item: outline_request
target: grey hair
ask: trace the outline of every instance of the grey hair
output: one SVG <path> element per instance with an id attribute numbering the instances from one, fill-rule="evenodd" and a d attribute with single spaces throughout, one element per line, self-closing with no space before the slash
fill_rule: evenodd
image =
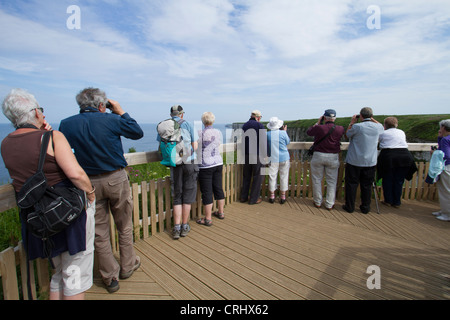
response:
<path id="1" fill-rule="evenodd" d="M 34 96 L 23 89 L 13 89 L 5 98 L 2 104 L 2 109 L 4 114 L 12 124 L 16 128 L 26 124 L 37 124 L 36 119 L 33 112 L 35 109 L 39 108 L 39 104 Z"/>
<path id="2" fill-rule="evenodd" d="M 365 107 L 361 109 L 360 114 L 363 118 L 364 119 L 372 118 L 373 116 L 373 111 L 372 109 L 368 107 Z"/>
<path id="3" fill-rule="evenodd" d="M 86 109 L 88 107 L 92 107 L 97 109 L 99 108 L 101 103 L 105 106 L 108 101 L 107 97 L 105 93 L 105 92 L 97 88 L 87 88 L 83 90 L 77 95 L 76 100 L 78 104 L 82 110 Z"/>
<path id="4" fill-rule="evenodd" d="M 446 119 L 448 120 L 442 120 L 440 123 L 440 127 L 444 127 L 444 129 L 448 132 L 450 132 L 450 119 Z"/>

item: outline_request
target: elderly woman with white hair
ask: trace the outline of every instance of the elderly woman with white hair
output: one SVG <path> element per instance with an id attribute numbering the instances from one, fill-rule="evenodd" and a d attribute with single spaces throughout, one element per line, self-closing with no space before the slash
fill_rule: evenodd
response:
<path id="1" fill-rule="evenodd" d="M 223 159 L 220 151 L 220 147 L 223 142 L 223 137 L 221 132 L 213 127 L 215 120 L 214 114 L 210 112 L 205 112 L 202 116 L 202 121 L 204 125 L 204 129 L 199 132 L 199 139 L 198 158 L 201 162 L 199 165 L 199 182 L 202 195 L 202 202 L 205 210 L 205 217 L 195 221 L 199 224 L 206 226 L 212 226 L 212 215 L 220 219 L 224 219 L 224 213 L 225 197 L 222 183 Z M 214 198 L 217 202 L 219 210 L 212 213 L 212 209 L 214 202 Z"/>
<path id="2" fill-rule="evenodd" d="M 442 172 L 439 176 L 437 183 L 440 205 L 440 211 L 433 213 L 439 220 L 446 221 L 450 221 L 450 119 L 439 122 L 440 128 L 438 132 L 438 150 L 441 150 L 444 154 L 444 158 L 445 166 Z"/>
<path id="3" fill-rule="evenodd" d="M 266 127 L 270 130 L 267 134 L 268 150 L 268 155 L 270 160 L 269 175 L 269 190 L 270 194 L 269 199 L 270 204 L 275 202 L 275 192 L 277 188 L 277 178 L 279 173 L 280 179 L 280 204 L 284 204 L 286 201 L 286 192 L 288 189 L 290 162 L 290 157 L 287 146 L 290 144 L 290 139 L 287 133 L 287 127 L 284 122 L 276 117 L 272 117 Z"/>
<path id="4" fill-rule="evenodd" d="M 89 201 L 87 210 L 64 230 L 50 237 L 53 246 L 50 254 L 55 270 L 50 285 L 50 300 L 64 300 L 84 299 L 84 292 L 92 286 L 93 276 L 93 259 L 95 228 L 94 216 L 95 212 L 95 190 L 85 172 L 78 163 L 67 140 L 61 132 L 54 130 L 49 144 L 43 169 L 49 186 L 75 186 L 86 192 Z M 28 178 L 34 175 L 39 161 L 42 137 L 46 131 L 51 131 L 51 127 L 45 119 L 44 109 L 40 107 L 34 96 L 21 89 L 14 89 L 4 100 L 2 106 L 4 115 L 10 120 L 16 130 L 10 134 L 2 141 L 1 152 L 5 165 L 13 181 L 12 184 L 16 192 L 20 190 Z M 30 210 L 26 209 L 20 211 L 20 216 L 22 223 L 22 238 L 29 260 L 47 257 L 42 240 L 29 232 L 24 222 Z M 71 279 L 72 270 L 75 266 L 80 271 L 78 280 L 79 285 L 74 286 Z"/>

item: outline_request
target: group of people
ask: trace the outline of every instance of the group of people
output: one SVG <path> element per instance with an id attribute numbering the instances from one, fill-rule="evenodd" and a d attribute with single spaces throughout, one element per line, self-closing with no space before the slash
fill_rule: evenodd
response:
<path id="1" fill-rule="evenodd" d="M 3 140 L 1 146 L 2 157 L 12 179 L 15 191 L 19 192 L 26 180 L 34 174 L 38 164 L 42 136 L 47 131 L 54 131 L 45 159 L 44 170 L 49 185 L 72 185 L 86 192 L 86 207 L 81 216 L 63 231 L 51 237 L 53 248 L 50 255 L 55 269 L 50 286 L 50 299 L 82 299 L 93 282 L 93 252 L 97 253 L 99 271 L 108 293 L 119 291 L 119 279 L 128 279 L 141 266 L 140 257 L 134 252 L 132 225 L 132 198 L 122 144 L 121 137 L 136 140 L 143 138 L 142 128 L 116 101 L 109 99 L 101 89 L 87 87 L 75 97 L 81 112 L 60 122 L 59 132 L 54 130 L 45 119 L 44 110 L 33 95 L 21 89 L 13 89 L 2 102 L 3 112 L 16 129 Z M 366 214 L 370 211 L 372 187 L 378 171 L 378 178 L 383 179 L 384 204 L 396 207 L 400 206 L 403 181 L 411 178 L 417 169 L 408 148 L 404 132 L 398 129 L 397 119 L 392 117 L 385 119 L 384 127 L 374 119 L 372 109 L 364 108 L 352 120 L 347 130 L 335 124 L 336 110 L 328 109 L 315 125 L 308 129 L 307 134 L 314 137 L 314 152 L 311 162 L 311 178 L 314 206 L 334 209 L 342 139 L 344 135 L 350 140 L 345 169 L 345 203 L 342 208 L 349 213 L 354 212 L 358 184 L 361 189 L 361 212 Z M 215 115 L 206 111 L 202 116 L 203 130 L 196 132 L 191 124 L 184 120 L 185 111 L 182 106 L 176 105 L 170 108 L 170 117 L 179 123 L 185 153 L 183 163 L 170 168 L 174 222 L 172 236 L 175 240 L 188 236 L 191 206 L 197 199 L 197 183 L 199 183 L 205 216 L 195 222 L 201 225 L 211 227 L 213 218 L 224 219 L 225 196 L 222 187 L 223 160 L 221 151 L 222 133 L 213 127 Z M 288 148 L 290 141 L 284 121 L 272 116 L 266 127 L 261 123 L 262 113 L 256 109 L 243 127 L 244 156 L 243 180 L 239 201 L 253 205 L 261 203 L 262 167 L 268 167 L 270 203 L 275 203 L 279 177 L 279 204 L 285 204 L 289 181 L 290 158 Z M 440 123 L 438 149 L 444 153 L 444 164 L 437 181 L 442 210 L 433 214 L 443 221 L 450 221 L 450 119 Z M 23 243 L 30 259 L 46 258 L 41 240 L 30 233 L 26 227 L 27 210 L 20 210 Z M 114 256 L 110 240 L 110 211 L 118 231 L 120 258 L 118 262 Z M 70 275 L 68 268 L 74 266 L 80 269 L 79 286 L 68 286 Z M 322 193 L 322 179 L 326 176 L 327 193 L 324 201 Z M 217 201 L 217 210 L 213 212 L 214 201 Z M 378 144 L 382 150 L 378 156 Z"/>
<path id="2" fill-rule="evenodd" d="M 332 210 L 335 203 L 336 187 L 340 163 L 339 156 L 342 138 L 345 137 L 350 141 L 345 162 L 345 203 L 342 208 L 349 213 L 354 213 L 358 185 L 360 189 L 361 197 L 360 211 L 364 214 L 370 213 L 371 208 L 372 190 L 375 186 L 376 181 L 382 180 L 384 205 L 400 208 L 405 180 L 411 180 L 417 169 L 413 156 L 408 149 L 408 145 L 404 131 L 398 129 L 398 119 L 394 117 L 386 117 L 383 125 L 373 118 L 373 110 L 367 107 L 362 109 L 358 115 L 354 115 L 347 129 L 334 123 L 336 119 L 336 111 L 331 109 L 326 111 L 316 124 L 307 130 L 307 134 L 315 137 L 314 152 L 311 162 L 311 181 L 313 188 L 313 196 L 314 206 L 320 208 L 323 202 L 326 209 Z M 433 182 L 437 184 L 440 202 L 441 210 L 433 213 L 439 220 L 450 222 L 450 120 L 443 120 L 439 125 L 437 150 L 441 153 L 441 162 L 437 165 L 440 169 Z M 327 192 L 325 202 L 322 196 L 322 181 L 324 174 L 327 182 Z"/>

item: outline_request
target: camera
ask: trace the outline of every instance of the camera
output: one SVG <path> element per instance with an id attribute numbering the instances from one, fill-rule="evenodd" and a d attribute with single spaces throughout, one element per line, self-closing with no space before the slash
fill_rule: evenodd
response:
<path id="1" fill-rule="evenodd" d="M 113 110 L 113 108 L 112 104 L 108 101 L 106 104 L 106 108 L 110 110 Z"/>
<path id="2" fill-rule="evenodd" d="M 357 114 L 356 119 L 360 119 L 360 115 L 358 115 Z"/>

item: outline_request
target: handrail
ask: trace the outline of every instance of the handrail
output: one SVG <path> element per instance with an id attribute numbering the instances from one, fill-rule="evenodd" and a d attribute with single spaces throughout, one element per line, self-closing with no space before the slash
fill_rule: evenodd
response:
<path id="1" fill-rule="evenodd" d="M 125 154 L 125 158 L 129 165 L 130 166 L 143 164 L 160 161 L 158 151 L 153 151 L 151 152 L 129 153 Z M 15 193 L 11 183 L 6 185 L 0 186 L 0 213 L 16 207 Z M 430 151 L 431 146 L 435 146 L 437 144 L 427 143 L 409 143 L 409 150 L 412 152 L 423 152 Z M 293 142 L 288 146 L 288 150 L 308 150 L 312 146 L 313 142 Z M 221 147 L 221 152 L 225 153 L 237 151 L 237 146 L 234 142 L 229 144 L 223 144 Z M 341 144 L 341 150 L 348 150 L 348 141 Z"/>

